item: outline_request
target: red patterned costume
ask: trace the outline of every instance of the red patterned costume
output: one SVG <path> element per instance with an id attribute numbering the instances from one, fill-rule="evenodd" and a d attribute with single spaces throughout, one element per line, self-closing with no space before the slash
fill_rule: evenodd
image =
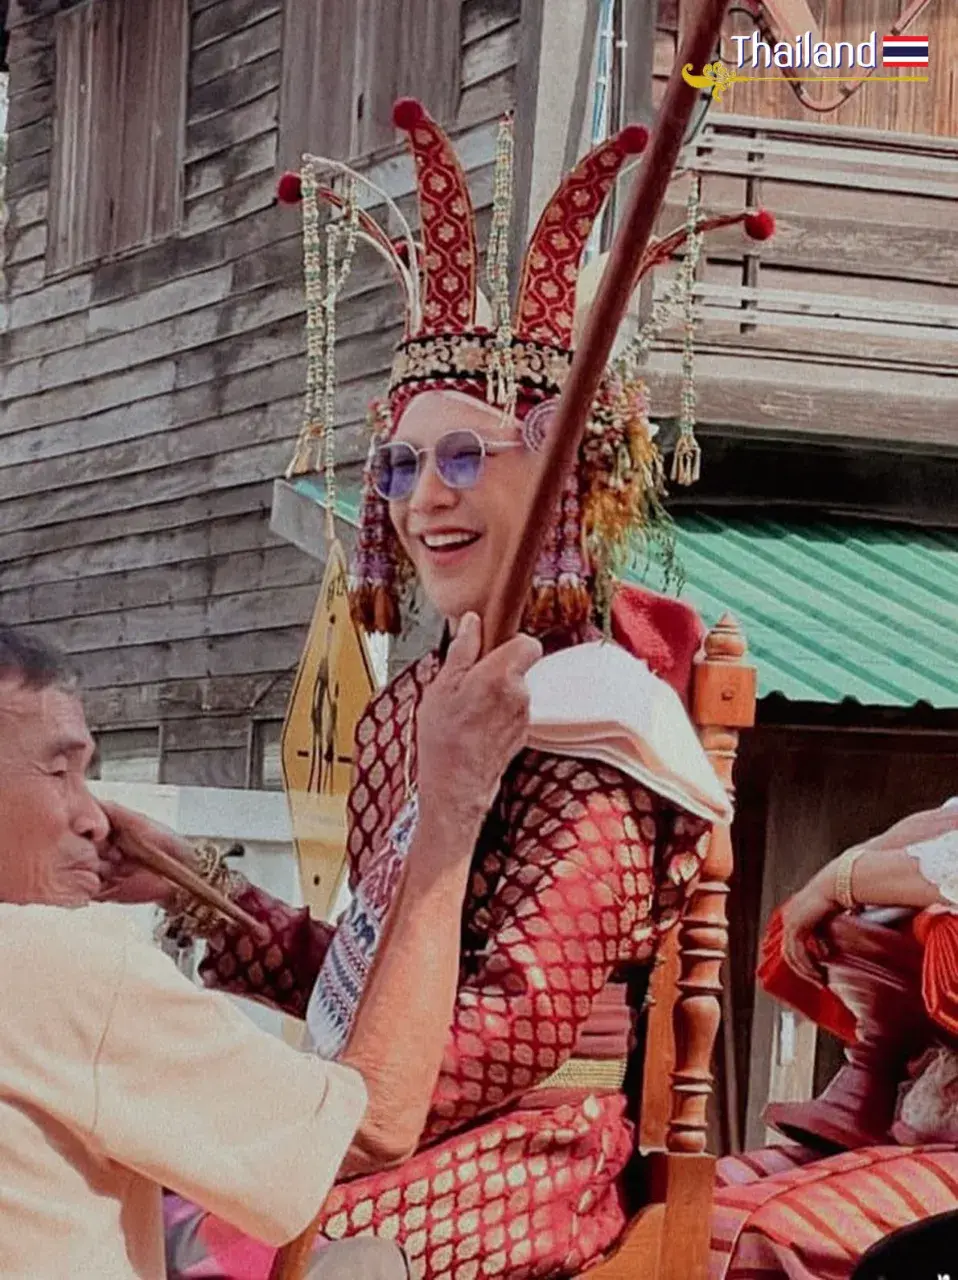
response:
<path id="1" fill-rule="evenodd" d="M 699 868 L 711 821 L 728 819 L 727 801 L 696 740 L 679 697 L 640 662 L 627 658 L 630 670 L 612 698 L 636 704 L 633 729 L 666 735 L 631 768 L 601 763 L 587 751 L 527 749 L 513 760 L 482 830 L 463 913 L 459 988 L 445 1055 L 419 1151 L 401 1167 L 338 1185 L 324 1206 L 321 1229 L 327 1239 L 369 1232 L 397 1239 L 425 1280 L 469 1280 L 477 1276 L 558 1277 L 574 1274 L 612 1245 L 627 1219 L 618 1181 L 634 1142 L 621 1084 L 631 1025 L 622 978 L 649 965 L 662 932 L 675 924 Z M 409 133 L 420 192 L 422 254 L 409 236 L 402 257 L 352 201 L 319 185 L 312 165 L 284 193 L 330 201 L 387 258 L 407 291 L 407 332 L 397 354 L 388 399 L 374 411 L 376 430 L 389 435 L 413 396 L 424 390 L 452 388 L 500 407 L 530 428 L 523 437 L 534 450 L 533 409 L 559 394 L 570 364 L 579 260 L 598 212 L 625 158 L 645 146 L 644 130 L 628 129 L 582 160 L 545 209 L 529 247 L 513 319 L 502 277 L 503 217 L 498 195 L 490 251 L 493 326 L 476 324 L 478 260 L 469 190 L 448 140 L 416 103 L 399 104 L 395 122 Z M 247 885 L 236 900 L 273 931 L 264 946 L 231 929 L 213 936 L 203 970 L 206 981 L 307 1018 L 315 1043 L 341 1044 L 379 926 L 401 870 L 400 831 L 415 776 L 413 713 L 440 664 L 434 653 L 406 671 L 373 701 L 358 727 L 349 817 L 350 910 L 335 930 Z M 655 517 L 661 470 L 645 414 L 644 390 L 627 353 L 609 370 L 537 569 L 525 624 L 560 654 L 582 655 L 574 688 L 617 676 L 614 645 L 595 645 L 596 588 L 630 531 Z M 367 630 L 396 631 L 406 567 L 384 502 L 366 479 L 353 608 Z M 684 606 L 640 593 L 620 600 L 616 633 L 684 696 L 701 631 Z M 271 1253 L 170 1202 L 170 1276 L 265 1277 Z M 699 223 L 650 247 L 645 266 L 666 259 L 687 234 L 741 220 L 760 239 L 769 233 L 769 219 L 742 214 Z M 317 425 L 308 421 L 296 465 L 307 466 Z M 668 707 L 650 709 L 664 688 Z"/>
<path id="2" fill-rule="evenodd" d="M 774 916 L 765 940 L 760 977 L 766 990 L 847 1041 L 847 1063 L 821 1096 L 808 1104 L 774 1104 L 766 1113 L 769 1121 L 800 1143 L 720 1160 L 712 1232 L 710 1280 L 848 1280 L 863 1253 L 890 1234 L 923 1219 L 955 1210 L 958 1200 L 958 914 L 958 831 L 910 849 L 925 876 L 954 907 L 923 913 L 912 928 L 909 921 L 840 917 L 830 926 L 826 988 L 818 988 L 793 973 L 781 959 L 781 920 Z"/>
<path id="3" fill-rule="evenodd" d="M 616 1183 L 631 1150 L 631 1128 L 624 1115 L 624 1096 L 614 1088 L 535 1090 L 569 1058 L 610 975 L 650 959 L 661 931 L 673 924 L 700 863 L 706 821 L 685 815 L 615 770 L 529 751 L 517 758 L 506 777 L 475 854 L 474 873 L 463 913 L 461 977 L 454 1018 L 421 1152 L 400 1168 L 339 1185 L 327 1202 L 323 1230 L 331 1239 L 366 1231 L 397 1237 L 424 1277 L 482 1274 L 555 1276 L 574 1273 L 616 1239 L 626 1220 Z M 222 989 L 269 1000 L 302 1017 L 332 930 L 250 887 L 237 900 L 275 931 L 271 945 L 220 934 L 213 938 L 203 976 Z M 372 748 L 359 768 L 351 805 L 350 869 L 354 888 L 370 862 L 403 796 L 401 753 L 393 753 L 410 707 L 437 668 L 434 657 L 425 658 L 378 698 L 359 727 L 359 742 Z M 265 1276 L 270 1251 L 251 1245 L 229 1276 Z M 170 1275 L 218 1274 L 192 1269 L 173 1257 Z M 199 1227 L 220 1252 L 226 1229 Z"/>

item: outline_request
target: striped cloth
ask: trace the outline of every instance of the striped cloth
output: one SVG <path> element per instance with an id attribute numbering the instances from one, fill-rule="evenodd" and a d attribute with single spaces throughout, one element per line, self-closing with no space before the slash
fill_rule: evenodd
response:
<path id="1" fill-rule="evenodd" d="M 777 1148 L 775 1153 L 759 1153 L 719 1161 L 719 1182 L 714 1205 L 709 1280 L 848 1280 L 864 1251 L 891 1232 L 923 1218 L 954 1209 L 958 1201 L 958 1149 L 950 1144 L 918 1147 L 883 1146 L 866 1148 L 817 1160 L 800 1148 Z M 778 1171 L 763 1174 L 763 1163 Z"/>

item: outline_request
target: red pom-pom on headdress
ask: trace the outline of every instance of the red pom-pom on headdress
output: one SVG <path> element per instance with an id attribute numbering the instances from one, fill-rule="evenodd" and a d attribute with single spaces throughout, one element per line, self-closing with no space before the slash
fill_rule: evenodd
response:
<path id="1" fill-rule="evenodd" d="M 649 130 L 643 125 L 628 125 L 621 130 L 618 135 L 618 140 L 625 153 L 634 155 L 644 152 L 649 140 Z"/>
<path id="2" fill-rule="evenodd" d="M 411 132 L 424 118 L 424 110 L 422 105 L 418 100 L 411 98 L 400 98 L 395 102 L 393 110 L 393 122 L 396 127 L 406 132 Z"/>
<path id="3" fill-rule="evenodd" d="M 761 241 L 771 238 L 775 231 L 775 219 L 772 213 L 764 209 L 760 209 L 755 212 L 748 214 L 744 221 L 744 229 L 750 238 Z"/>
<path id="4" fill-rule="evenodd" d="M 286 172 L 279 178 L 277 186 L 277 199 L 284 204 L 295 204 L 300 202 L 302 198 L 302 185 L 300 175 L 294 172 Z"/>

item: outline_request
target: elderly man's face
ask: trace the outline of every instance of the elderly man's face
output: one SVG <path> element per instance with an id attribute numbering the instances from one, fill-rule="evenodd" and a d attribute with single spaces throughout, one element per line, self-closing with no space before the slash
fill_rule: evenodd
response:
<path id="1" fill-rule="evenodd" d="M 79 906 L 88 903 L 100 889 L 98 847 L 106 838 L 110 829 L 106 816 L 86 786 L 86 774 L 94 749 L 79 699 L 60 688 L 30 689 L 13 679 L 0 679 L 0 900 L 12 903 L 39 903 L 63 906 Z"/>

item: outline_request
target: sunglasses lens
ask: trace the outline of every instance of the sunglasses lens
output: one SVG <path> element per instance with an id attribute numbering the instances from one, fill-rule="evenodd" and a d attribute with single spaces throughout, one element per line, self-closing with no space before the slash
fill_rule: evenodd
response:
<path id="1" fill-rule="evenodd" d="M 418 457 L 412 447 L 402 441 L 381 445 L 374 456 L 373 467 L 373 478 L 376 490 L 386 501 L 401 501 L 407 499 L 414 490 L 418 473 Z"/>
<path id="2" fill-rule="evenodd" d="M 478 436 L 469 431 L 451 432 L 441 438 L 436 447 L 435 456 L 436 470 L 443 481 L 452 488 L 462 489 L 472 487 L 477 483 L 482 466 L 484 454 L 482 443 Z"/>

